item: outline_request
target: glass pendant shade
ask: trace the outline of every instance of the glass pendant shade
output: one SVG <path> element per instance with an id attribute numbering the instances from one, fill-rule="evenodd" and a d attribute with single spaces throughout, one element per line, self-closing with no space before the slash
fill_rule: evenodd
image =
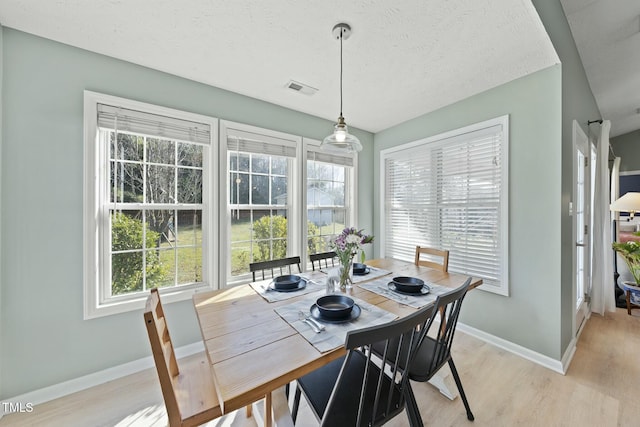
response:
<path id="1" fill-rule="evenodd" d="M 344 152 L 352 153 L 361 151 L 363 148 L 358 138 L 348 133 L 348 128 L 342 116 L 338 117 L 338 122 L 334 127 L 334 132 L 326 137 L 324 139 L 321 144 L 321 149 L 328 151 L 345 153 Z"/>

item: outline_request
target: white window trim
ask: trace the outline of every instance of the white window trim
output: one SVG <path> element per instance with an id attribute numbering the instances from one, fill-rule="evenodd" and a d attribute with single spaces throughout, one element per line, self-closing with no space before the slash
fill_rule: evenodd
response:
<path id="1" fill-rule="evenodd" d="M 508 254 L 509 210 L 509 187 L 508 178 L 509 166 L 508 162 L 509 156 L 509 115 L 499 117 L 422 139 L 403 144 L 380 151 L 380 161 L 379 165 L 380 175 L 379 187 L 380 247 L 380 256 L 385 257 L 386 218 L 385 211 L 385 191 L 386 187 L 385 164 L 388 157 L 396 152 L 433 143 L 467 133 L 476 131 L 493 126 L 501 125 L 503 130 L 503 140 L 501 150 L 502 160 L 502 169 L 501 206 L 500 215 L 503 222 L 500 242 L 502 250 L 501 256 L 503 260 L 501 272 L 501 286 L 495 286 L 481 285 L 478 289 L 505 296 L 509 296 L 509 258 Z"/>
<path id="2" fill-rule="evenodd" d="M 220 120 L 220 129 L 219 182 L 219 194 L 221 211 L 219 231 L 219 253 L 226 254 L 225 265 L 219 269 L 219 282 L 225 286 L 245 283 L 251 280 L 251 275 L 240 276 L 230 281 L 231 264 L 230 239 L 229 229 L 231 222 L 229 200 L 229 173 L 227 160 L 228 150 L 227 140 L 229 135 L 233 135 L 234 131 L 244 134 L 256 134 L 256 139 L 265 138 L 277 138 L 279 143 L 294 147 L 297 155 L 291 159 L 292 169 L 290 174 L 287 206 L 290 218 L 288 224 L 293 233 L 289 234 L 287 244 L 288 252 L 292 254 L 299 254 L 301 242 L 295 235 L 300 232 L 302 213 L 302 206 L 293 200 L 301 200 L 301 192 L 300 177 L 305 175 L 301 169 L 301 157 L 302 137 L 294 135 L 230 121 Z"/>
<path id="3" fill-rule="evenodd" d="M 203 185 L 210 187 L 202 194 L 208 194 L 208 198 L 203 200 L 203 213 L 208 220 L 203 222 L 209 229 L 202 231 L 208 233 L 210 245 L 203 245 L 203 285 L 180 288 L 168 288 L 160 290 L 166 303 L 190 299 L 197 290 L 214 289 L 215 277 L 217 272 L 218 246 L 213 243 L 218 221 L 218 177 L 216 173 L 218 137 L 218 120 L 210 117 L 84 90 L 84 119 L 83 222 L 84 233 L 83 246 L 84 319 L 89 319 L 132 311 L 144 308 L 147 295 L 143 293 L 129 298 L 114 297 L 111 301 L 101 301 L 101 255 L 98 216 L 100 205 L 99 177 L 105 173 L 99 160 L 100 154 L 97 149 L 97 103 L 104 103 L 166 116 L 180 118 L 209 124 L 211 128 L 211 142 L 208 150 L 209 156 L 204 160 L 210 166 L 203 172 Z"/>
<path id="4" fill-rule="evenodd" d="M 342 155 L 346 157 L 352 156 L 353 160 L 353 165 L 349 173 L 345 187 L 345 191 L 347 191 L 346 200 L 348 204 L 347 209 L 348 216 L 347 224 L 352 225 L 357 228 L 358 208 L 357 200 L 358 188 L 357 174 L 358 168 L 358 155 L 355 153 Z M 303 138 L 303 152 L 301 158 L 303 175 L 302 186 L 302 208 L 306 213 L 307 209 L 307 190 L 308 179 L 306 171 L 308 154 L 310 147 L 319 148 L 321 144 L 321 141 L 309 138 Z M 306 267 L 310 264 L 308 250 L 308 245 L 304 244 L 301 252 L 302 264 Z M 302 221 L 302 237 L 305 241 L 308 234 L 308 228 L 307 221 Z"/>

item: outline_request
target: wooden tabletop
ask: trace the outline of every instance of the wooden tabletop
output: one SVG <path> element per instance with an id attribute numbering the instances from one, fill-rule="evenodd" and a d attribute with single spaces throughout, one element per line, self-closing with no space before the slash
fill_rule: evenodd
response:
<path id="1" fill-rule="evenodd" d="M 266 394 L 316 369 L 345 354 L 343 347 L 322 354 L 274 311 L 277 307 L 288 304 L 304 296 L 272 303 L 267 302 L 248 285 L 194 294 L 193 301 L 223 411 L 228 413 L 263 398 Z M 466 280 L 467 276 L 418 267 L 411 263 L 390 259 L 367 260 L 368 265 L 391 271 L 396 275 L 418 277 L 438 285 L 456 288 Z M 401 317 L 413 313 L 415 309 L 355 286 L 350 293 L 356 297 L 378 306 Z M 473 278 L 471 288 L 479 286 L 483 280 Z"/>

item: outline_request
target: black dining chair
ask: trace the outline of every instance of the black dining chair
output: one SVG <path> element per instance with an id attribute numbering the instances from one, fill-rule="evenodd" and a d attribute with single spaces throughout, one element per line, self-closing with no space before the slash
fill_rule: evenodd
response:
<path id="1" fill-rule="evenodd" d="M 250 263 L 249 267 L 252 274 L 252 280 L 256 282 L 256 273 L 261 272 L 261 279 L 263 280 L 269 277 L 274 277 L 285 274 L 292 274 L 292 266 L 296 265 L 299 273 L 301 273 L 301 260 L 300 256 L 295 256 L 286 258 Z"/>
<path id="2" fill-rule="evenodd" d="M 475 417 L 472 413 L 451 353 L 451 348 L 462 303 L 471 283 L 470 276 L 463 285 L 437 298 L 434 306 L 436 311 L 440 316 L 440 323 L 435 330 L 435 334 L 429 334 L 431 323 L 426 324 L 413 361 L 409 368 L 409 377 L 412 381 L 421 382 L 427 382 L 446 364 L 448 364 L 465 408 L 468 420 L 473 421 Z M 422 421 L 417 406 L 408 409 L 415 412 L 412 418 Z M 372 351 L 380 356 L 383 352 L 383 347 L 377 343 Z M 401 354 L 407 352 L 403 348 Z M 408 403 L 415 403 L 414 400 Z"/>
<path id="3" fill-rule="evenodd" d="M 418 425 L 419 419 L 411 419 L 417 412 L 413 409 L 417 406 L 410 387 L 408 373 L 399 367 L 411 366 L 424 325 L 434 316 L 436 306 L 429 306 L 403 318 L 377 326 L 365 328 L 348 332 L 345 341 L 346 355 L 298 379 L 292 411 L 293 421 L 297 418 L 301 394 L 304 394 L 312 411 L 320 422 L 320 426 L 380 426 L 407 409 L 410 425 Z M 380 358 L 370 351 L 374 342 L 383 348 Z M 393 343 L 401 343 L 399 348 L 408 349 L 402 355 L 398 350 L 392 357 Z"/>
<path id="4" fill-rule="evenodd" d="M 331 267 L 335 266 L 335 260 L 337 256 L 336 251 L 328 251 L 330 252 L 325 252 L 313 254 L 310 255 L 310 260 L 312 264 L 312 270 L 315 271 L 316 269 L 316 262 L 319 269 L 326 268 L 329 268 L 329 262 L 331 265 Z"/>

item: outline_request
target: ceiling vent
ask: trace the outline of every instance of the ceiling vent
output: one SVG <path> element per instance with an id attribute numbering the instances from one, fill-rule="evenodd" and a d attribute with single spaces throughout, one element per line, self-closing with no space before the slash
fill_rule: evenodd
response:
<path id="1" fill-rule="evenodd" d="M 297 92 L 305 94 L 310 96 L 314 94 L 319 90 L 306 84 L 291 80 L 286 85 L 287 88 Z"/>

